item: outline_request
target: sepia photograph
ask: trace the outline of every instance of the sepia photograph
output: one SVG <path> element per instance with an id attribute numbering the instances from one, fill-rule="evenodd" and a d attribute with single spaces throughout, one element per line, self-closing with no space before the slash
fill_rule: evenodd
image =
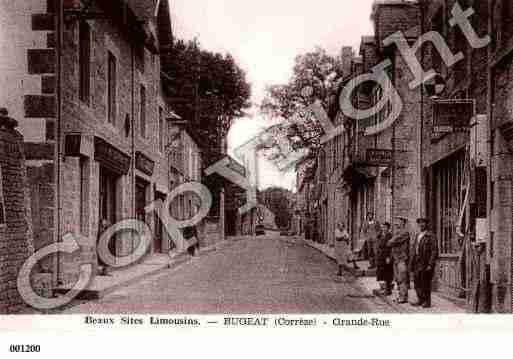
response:
<path id="1" fill-rule="evenodd" d="M 447 330 L 468 325 L 478 331 L 480 320 L 512 333 L 513 297 L 513 2 L 508 0 L 259 0 L 0 0 L 0 333 L 23 327 L 52 328 L 145 328 L 201 330 L 245 327 L 320 330 L 420 326 Z M 7 352 L 40 352 L 37 344 L 8 342 Z"/>

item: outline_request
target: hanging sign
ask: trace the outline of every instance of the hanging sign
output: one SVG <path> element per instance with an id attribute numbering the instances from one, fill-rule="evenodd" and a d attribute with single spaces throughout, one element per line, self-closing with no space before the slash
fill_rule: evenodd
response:
<path id="1" fill-rule="evenodd" d="M 438 133 L 466 132 L 470 130 L 471 125 L 471 121 L 475 114 L 475 100 L 438 100 L 433 103 L 433 132 Z"/>
<path id="2" fill-rule="evenodd" d="M 382 149 L 370 148 L 372 149 L 367 149 L 366 156 L 366 161 L 368 164 L 384 166 L 388 166 L 392 164 L 393 158 L 393 151 L 388 149 Z"/>

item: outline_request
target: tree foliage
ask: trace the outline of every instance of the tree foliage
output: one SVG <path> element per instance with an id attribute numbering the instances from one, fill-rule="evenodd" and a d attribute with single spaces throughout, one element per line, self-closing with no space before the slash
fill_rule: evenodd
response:
<path id="1" fill-rule="evenodd" d="M 306 109 L 319 99 L 324 109 L 329 109 L 336 99 L 336 91 L 343 78 L 343 66 L 341 57 L 333 56 L 327 53 L 324 49 L 317 47 L 312 51 L 296 57 L 292 76 L 288 83 L 284 84 L 268 86 L 266 90 L 266 95 L 260 105 L 260 111 L 266 115 L 277 118 L 294 119 L 288 129 L 287 135 L 295 147 L 309 147 L 313 149 L 318 145 L 318 140 L 324 131 L 317 121 L 316 126 L 312 126 L 311 116 Z"/>
<path id="2" fill-rule="evenodd" d="M 293 213 L 291 199 L 293 194 L 288 190 L 283 188 L 277 187 L 271 187 L 264 190 L 259 193 L 259 201 L 275 214 L 275 221 L 278 228 L 283 229 L 288 228 L 290 225 Z"/>
<path id="3" fill-rule="evenodd" d="M 260 106 L 262 112 L 272 116 L 289 118 L 299 111 L 310 105 L 318 99 L 327 107 L 343 75 L 342 61 L 340 57 L 330 55 L 324 49 L 317 47 L 312 51 L 296 57 L 292 76 L 287 84 L 267 86 L 266 95 Z"/>
<path id="4" fill-rule="evenodd" d="M 246 79 L 246 75 L 230 54 L 224 55 L 202 49 L 194 41 L 177 40 L 163 58 L 164 86 L 165 94 L 173 105 L 174 112 L 189 122 L 189 126 L 195 130 L 204 141 L 200 146 L 213 152 L 220 149 L 220 139 L 226 135 L 234 119 L 244 116 L 244 110 L 250 107 L 249 99 L 251 95 L 250 86 Z"/>

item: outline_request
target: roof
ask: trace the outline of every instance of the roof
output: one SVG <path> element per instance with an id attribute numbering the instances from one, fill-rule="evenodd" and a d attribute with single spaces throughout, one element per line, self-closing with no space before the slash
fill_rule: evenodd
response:
<path id="1" fill-rule="evenodd" d="M 383 41 L 390 36 L 399 32 L 403 33 L 407 39 L 414 39 L 420 36 L 420 13 L 419 2 L 415 0 L 375 0 L 373 5 L 371 18 L 374 23 L 375 32 L 377 44 L 381 51 Z"/>
<path id="2" fill-rule="evenodd" d="M 413 5 L 418 4 L 418 0 L 374 0 L 374 2 L 372 6 L 372 16 L 374 16 L 375 11 L 381 6 L 396 6 Z"/>
<path id="3" fill-rule="evenodd" d="M 153 38 L 154 36 L 159 43 L 155 46 L 160 50 L 169 47 L 172 43 L 173 38 L 171 22 L 171 15 L 168 0 L 126 0 L 128 6 L 133 12 L 136 17 L 137 18 L 145 23 L 145 29 Z"/>
<path id="4" fill-rule="evenodd" d="M 359 55 L 363 55 L 364 52 L 366 48 L 373 47 L 375 47 L 376 43 L 376 39 L 374 35 L 369 35 L 365 36 L 362 36 L 359 50 Z"/>
<path id="5" fill-rule="evenodd" d="M 154 18 L 157 16 L 158 10 L 157 6 L 159 6 L 160 0 L 127 0 L 128 5 L 132 10 L 136 16 L 142 20 L 146 21 Z"/>
<path id="6" fill-rule="evenodd" d="M 361 37 L 361 43 L 364 44 L 374 44 L 376 42 L 375 37 L 374 35 L 366 35 Z"/>

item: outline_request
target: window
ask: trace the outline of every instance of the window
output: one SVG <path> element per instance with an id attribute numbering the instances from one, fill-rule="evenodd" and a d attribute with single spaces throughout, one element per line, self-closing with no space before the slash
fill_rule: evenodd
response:
<path id="1" fill-rule="evenodd" d="M 115 125 L 116 119 L 116 108 L 117 98 L 116 100 L 117 92 L 117 86 L 117 67 L 116 58 L 109 50 L 108 55 L 108 64 L 107 91 L 107 104 L 108 122 Z"/>
<path id="2" fill-rule="evenodd" d="M 500 23 L 496 25 L 498 26 L 497 30 L 496 37 L 497 46 L 504 46 L 513 34 L 513 29 L 512 31 L 513 23 L 513 7 L 510 1 L 500 0 L 497 5 L 497 13 L 501 15 L 499 15 Z"/>
<path id="3" fill-rule="evenodd" d="M 470 58 L 467 54 L 467 45 L 466 47 L 467 42 L 465 36 L 459 27 L 455 27 L 454 30 L 455 46 L 456 50 L 455 53 L 462 52 L 465 56 L 465 60 L 460 61 L 454 65 L 453 69 L 455 76 L 455 80 L 457 84 L 464 82 L 468 77 L 467 71 L 467 67 Z"/>
<path id="4" fill-rule="evenodd" d="M 5 214 L 4 197 L 3 193 L 2 180 L 3 176 L 2 175 L 2 170 L 0 165 L 0 226 L 2 226 L 6 224 Z"/>
<path id="5" fill-rule="evenodd" d="M 91 34 L 89 25 L 85 21 L 81 21 L 79 27 L 79 69 L 80 75 L 79 82 L 79 97 L 82 102 L 89 104 L 90 102 L 90 67 L 91 57 L 90 59 L 91 51 Z"/>
<path id="6" fill-rule="evenodd" d="M 163 115 L 163 108 L 161 107 L 159 107 L 159 114 L 158 112 L 159 120 L 159 148 L 160 152 L 164 152 L 165 140 L 165 131 Z"/>
<path id="7" fill-rule="evenodd" d="M 142 84 L 140 87 L 140 133 L 142 138 L 146 138 L 146 90 L 145 88 Z"/>
<path id="8" fill-rule="evenodd" d="M 434 228 L 436 235 L 440 242 L 440 253 L 447 254 L 455 253 L 458 249 L 458 245 L 455 234 L 456 226 L 465 196 L 463 189 L 466 180 L 464 172 L 465 154 L 464 150 L 462 150 L 435 165 L 434 168 L 434 185 L 435 215 Z"/>
<path id="9" fill-rule="evenodd" d="M 142 73 L 144 73 L 145 69 L 145 47 L 142 45 L 135 47 L 135 58 L 136 68 Z"/>
<path id="10" fill-rule="evenodd" d="M 131 129 L 130 117 L 129 114 L 126 114 L 125 121 L 124 129 L 125 131 L 125 136 L 128 137 L 129 137 Z"/>
<path id="11" fill-rule="evenodd" d="M 431 25 L 432 31 L 438 32 L 440 34 L 445 37 L 445 12 L 443 8 L 440 8 L 434 16 L 433 16 Z M 431 44 L 432 63 L 434 69 L 438 74 L 442 74 L 443 67 L 442 66 L 443 61 L 441 55 L 436 50 L 435 46 Z"/>

